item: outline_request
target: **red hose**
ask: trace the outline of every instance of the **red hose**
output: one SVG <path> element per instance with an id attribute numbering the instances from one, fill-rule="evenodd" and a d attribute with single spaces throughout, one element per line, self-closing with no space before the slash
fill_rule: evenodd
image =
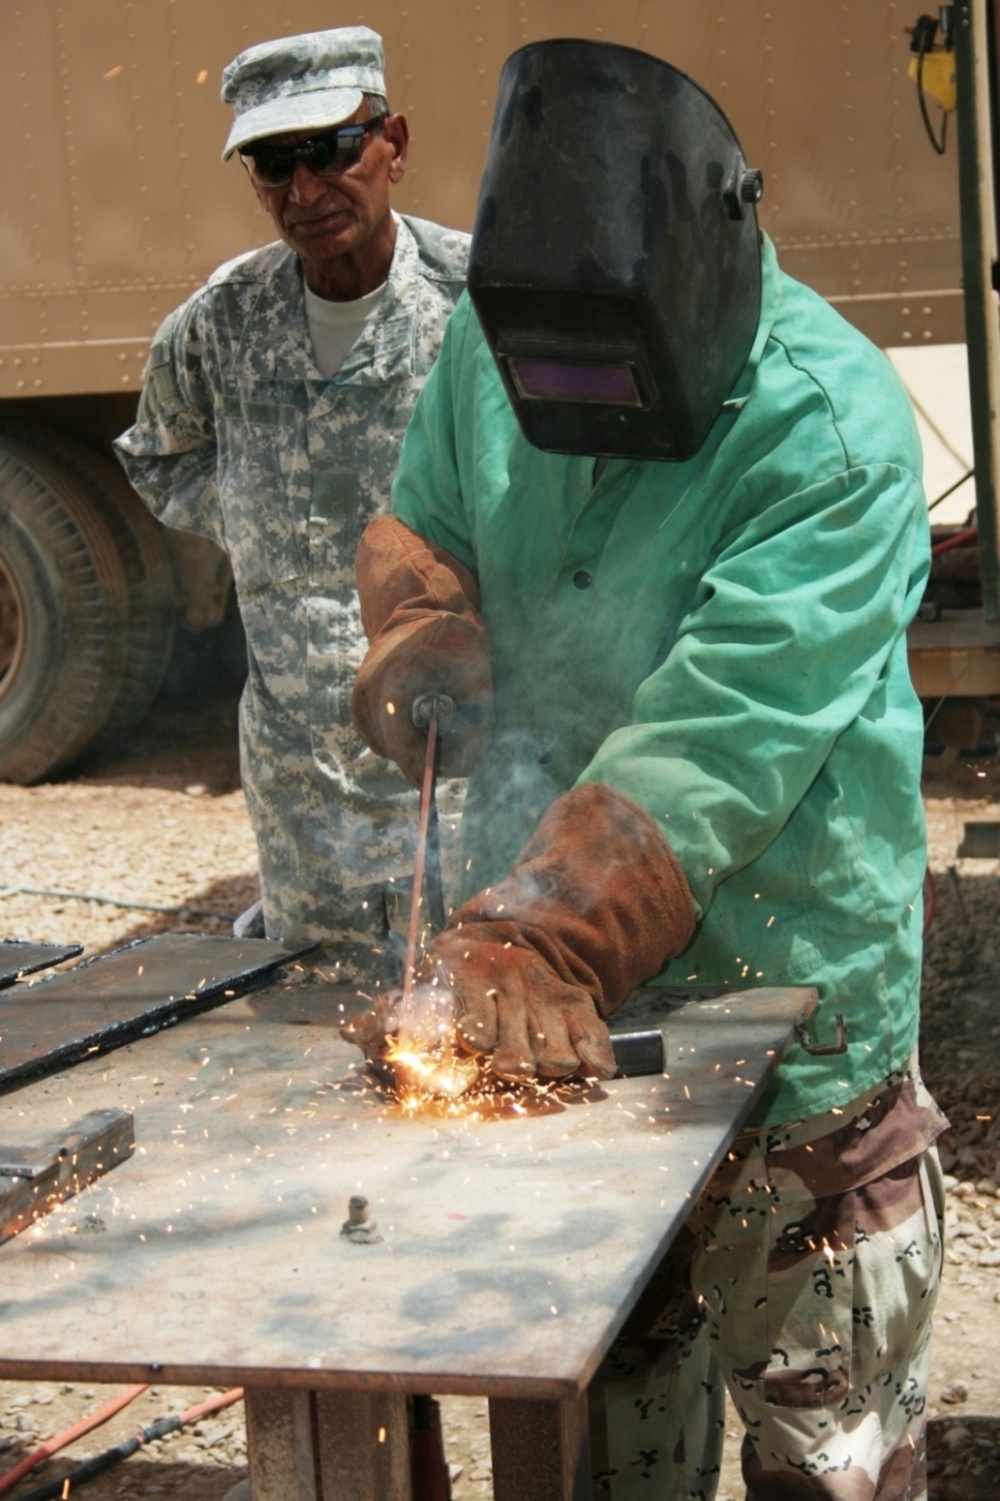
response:
<path id="1" fill-rule="evenodd" d="M 148 1383 L 142 1383 L 131 1387 L 79 1422 L 46 1442 L 25 1457 L 0 1479 L 0 1495 L 12 1488 L 23 1476 L 68 1445 L 104 1423 L 148 1389 Z"/>
<path id="2" fill-rule="evenodd" d="M 223 1409 L 243 1399 L 244 1395 L 244 1388 L 238 1386 L 223 1393 L 217 1393 L 203 1402 L 183 1411 L 180 1416 L 181 1423 L 185 1425 L 202 1417 Z"/>
<path id="3" fill-rule="evenodd" d="M 23 1459 L 10 1471 L 0 1479 L 0 1494 L 8 1490 L 33 1469 L 81 1436 L 100 1426 L 149 1388 L 147 1382 L 130 1388 L 86 1418 L 48 1441 Z M 235 1388 L 223 1393 L 218 1393 L 181 1413 L 177 1421 L 177 1426 L 185 1425 L 231 1405 L 243 1398 L 244 1388 Z M 145 1442 L 145 1436 L 140 1429 L 139 1442 Z"/>
<path id="4" fill-rule="evenodd" d="M 936 556 L 974 539 L 978 538 L 978 526 L 973 526 L 944 539 L 931 547 L 931 556 Z"/>

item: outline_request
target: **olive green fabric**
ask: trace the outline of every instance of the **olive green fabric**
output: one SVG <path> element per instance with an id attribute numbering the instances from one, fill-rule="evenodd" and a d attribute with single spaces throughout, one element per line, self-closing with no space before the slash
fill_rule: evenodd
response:
<path id="1" fill-rule="evenodd" d="M 904 631 L 921 597 L 928 565 L 928 526 L 917 431 L 906 395 L 885 358 L 813 293 L 784 275 L 765 240 L 763 318 L 749 362 L 701 452 L 683 464 L 610 460 L 595 484 L 594 460 L 540 453 L 522 438 L 467 296 L 459 303 L 405 439 L 392 508 L 401 521 L 478 571 L 484 616 L 494 641 L 496 732 L 470 783 L 464 829 L 467 891 L 478 890 L 506 874 L 548 803 L 576 782 L 605 782 L 647 809 L 670 839 L 693 893 L 700 921 L 692 944 L 658 977 L 663 983 L 744 986 L 816 984 L 822 999 L 811 1025 L 814 1042 L 833 1042 L 837 1011 L 847 1020 L 848 1048 L 841 1056 L 811 1056 L 795 1043 L 756 1118 L 783 1122 L 851 1100 L 905 1061 L 916 1038 L 925 842 L 919 784 L 923 719 L 907 673 Z"/>

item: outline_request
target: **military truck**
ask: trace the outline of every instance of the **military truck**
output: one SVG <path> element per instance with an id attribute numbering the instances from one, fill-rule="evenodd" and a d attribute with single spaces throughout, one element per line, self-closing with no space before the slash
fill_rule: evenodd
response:
<path id="1" fill-rule="evenodd" d="M 990 95 L 994 67 L 993 0 L 967 0 L 921 18 L 898 0 L 851 0 L 821 8 L 801 0 L 635 0 L 626 8 L 600 0 L 402 0 L 377 0 L 332 12 L 317 0 L 220 0 L 210 7 L 191 0 L 3 0 L 4 55 L 0 123 L 6 142 L 0 266 L 0 778 L 25 783 L 51 776 L 106 747 L 145 714 L 164 676 L 176 627 L 209 631 L 224 618 L 232 584 L 225 560 L 207 540 L 167 533 L 151 519 L 111 458 L 110 440 L 133 419 L 150 338 L 162 318 L 222 262 L 273 237 L 236 160 L 220 163 L 229 114 L 218 98 L 220 70 L 242 48 L 269 37 L 336 24 L 368 23 L 385 38 L 390 104 L 409 112 L 412 162 L 395 203 L 402 210 L 470 229 L 500 64 L 518 45 L 569 33 L 620 42 L 663 56 L 704 84 L 731 116 L 749 163 L 765 174 L 762 220 L 787 270 L 815 287 L 875 341 L 888 348 L 967 341 L 975 396 L 978 598 L 958 629 L 947 608 L 921 629 L 943 632 L 913 646 L 914 673 L 928 701 L 964 695 L 987 707 L 1000 691 L 995 486 L 998 353 L 992 277 L 996 260 Z M 957 74 L 958 127 L 940 148 Z"/>

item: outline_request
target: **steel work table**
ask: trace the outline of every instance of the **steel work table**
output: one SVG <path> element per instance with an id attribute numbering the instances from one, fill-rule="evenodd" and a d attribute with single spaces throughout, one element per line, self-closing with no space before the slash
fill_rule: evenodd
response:
<path id="1" fill-rule="evenodd" d="M 811 1010 L 811 990 L 763 989 L 690 1003 L 667 1014 L 662 1002 L 630 1003 L 629 1026 L 663 1022 L 667 1074 L 554 1091 L 518 1113 L 411 1115 L 371 1083 L 336 1031 L 350 996 L 319 983 L 276 984 L 0 1098 L 4 1136 L 27 1140 L 96 1108 L 123 1107 L 134 1111 L 137 1150 L 131 1158 L 0 1248 L 0 1378 L 245 1385 L 253 1501 L 409 1501 L 406 1394 L 475 1394 L 489 1397 L 496 1498 L 505 1501 L 590 1501 L 585 1390 L 605 1351 L 772 1071 L 798 1016 Z M 359 1245 L 340 1235 L 351 1195 L 366 1194 L 382 1240 Z"/>

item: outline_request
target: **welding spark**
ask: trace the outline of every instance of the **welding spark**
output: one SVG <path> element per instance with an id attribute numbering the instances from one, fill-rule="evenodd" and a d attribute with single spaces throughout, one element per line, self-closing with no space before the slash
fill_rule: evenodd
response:
<path id="1" fill-rule="evenodd" d="M 447 1048 L 437 1051 L 419 1052 L 403 1046 L 392 1046 L 388 1055 L 404 1107 L 415 1110 L 430 1099 L 452 1099 L 464 1094 L 475 1082 L 479 1073 L 478 1065 L 473 1058 L 460 1057 Z"/>

